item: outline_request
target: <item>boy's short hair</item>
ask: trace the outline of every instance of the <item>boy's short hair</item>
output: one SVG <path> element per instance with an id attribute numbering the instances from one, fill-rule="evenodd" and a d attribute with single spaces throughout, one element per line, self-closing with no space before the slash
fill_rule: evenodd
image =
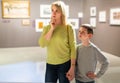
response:
<path id="1" fill-rule="evenodd" d="M 94 30 L 93 32 L 93 28 L 92 25 L 88 24 L 82 24 L 81 27 L 83 27 L 87 29 L 88 34 L 93 34 Z"/>

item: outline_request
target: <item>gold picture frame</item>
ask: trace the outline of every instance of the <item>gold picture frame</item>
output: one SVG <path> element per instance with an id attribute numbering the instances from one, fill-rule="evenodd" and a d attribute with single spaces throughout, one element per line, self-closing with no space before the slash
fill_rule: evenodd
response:
<path id="1" fill-rule="evenodd" d="M 2 17 L 5 18 L 29 18 L 30 16 L 30 1 L 28 0 L 2 0 Z"/>

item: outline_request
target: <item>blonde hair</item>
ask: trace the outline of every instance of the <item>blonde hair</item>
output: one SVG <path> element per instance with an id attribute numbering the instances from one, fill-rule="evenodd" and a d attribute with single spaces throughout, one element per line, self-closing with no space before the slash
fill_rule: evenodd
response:
<path id="1" fill-rule="evenodd" d="M 52 9 L 52 6 L 56 6 L 59 10 L 60 8 L 60 10 L 62 14 L 62 24 L 66 25 L 67 16 L 66 13 L 66 6 L 64 2 L 60 1 L 56 1 L 52 3 L 51 7 Z"/>

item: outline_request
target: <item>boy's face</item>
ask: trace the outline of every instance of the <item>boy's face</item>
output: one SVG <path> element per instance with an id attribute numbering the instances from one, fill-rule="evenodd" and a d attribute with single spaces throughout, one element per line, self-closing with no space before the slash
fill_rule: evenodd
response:
<path id="1" fill-rule="evenodd" d="M 89 40 L 92 36 L 92 34 L 88 34 L 87 29 L 83 27 L 80 27 L 79 30 L 78 35 L 78 39 L 80 39 L 82 41 L 89 41 Z"/>

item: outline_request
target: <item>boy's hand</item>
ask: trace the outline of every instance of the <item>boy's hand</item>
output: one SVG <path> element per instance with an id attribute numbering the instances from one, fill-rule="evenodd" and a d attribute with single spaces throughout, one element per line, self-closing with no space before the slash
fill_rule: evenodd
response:
<path id="1" fill-rule="evenodd" d="M 93 73 L 95 72 L 89 71 L 87 74 L 88 77 L 92 79 L 95 79 L 96 77 L 97 76 Z"/>

